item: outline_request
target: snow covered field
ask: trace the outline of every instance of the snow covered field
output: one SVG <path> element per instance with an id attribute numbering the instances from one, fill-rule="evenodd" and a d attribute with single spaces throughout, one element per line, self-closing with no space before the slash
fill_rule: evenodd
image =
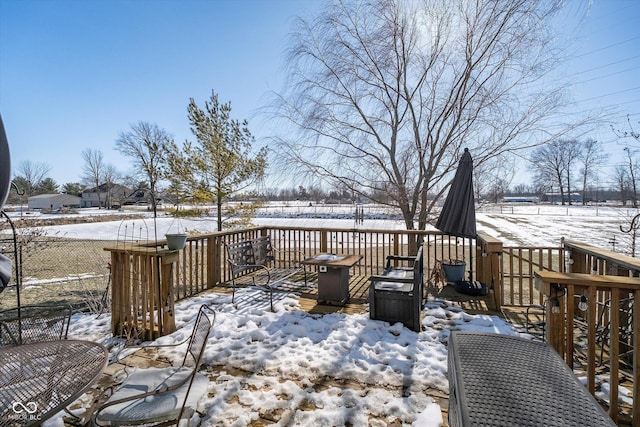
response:
<path id="1" fill-rule="evenodd" d="M 502 240 L 506 246 L 559 246 L 562 237 L 629 254 L 631 246 L 631 234 L 622 232 L 620 228 L 628 229 L 632 218 L 639 213 L 638 209 L 602 206 L 513 205 L 484 205 L 476 210 L 477 229 Z M 367 205 L 362 205 L 365 216 L 363 223 L 355 224 L 353 205 L 310 205 L 306 202 L 292 202 L 285 204 L 271 204 L 253 220 L 253 225 L 274 225 L 371 229 L 405 229 L 404 224 L 397 215 L 385 208 Z M 129 237 L 133 234 L 149 239 L 162 238 L 169 229 L 176 230 L 176 221 L 165 213 L 155 220 L 147 213 L 146 220 L 115 221 L 43 227 L 49 234 L 72 238 L 85 238 L 103 240 L 115 240 Z M 216 230 L 215 220 L 211 217 L 180 219 L 180 225 L 188 231 L 209 232 Z M 94 209 L 82 209 L 78 215 L 100 215 L 107 211 Z M 11 216 L 19 216 L 14 211 Z"/>
<path id="2" fill-rule="evenodd" d="M 368 314 L 350 315 L 337 313 L 320 316 L 297 310 L 298 300 L 295 293 L 287 294 L 278 299 L 275 312 L 269 311 L 268 300 L 263 292 L 248 288 L 239 291 L 239 306 L 232 305 L 228 296 L 211 292 L 178 303 L 176 309 L 177 332 L 157 340 L 161 343 L 179 342 L 188 336 L 200 304 L 209 304 L 218 313 L 204 359 L 211 382 L 199 405 L 203 417 L 195 416 L 193 425 L 212 426 L 246 426 L 262 417 L 274 419 L 278 425 L 384 426 L 392 423 L 420 426 L 440 426 L 443 422 L 440 407 L 432 396 L 448 393 L 446 343 L 451 330 L 474 330 L 515 335 L 519 333 L 500 318 L 483 315 L 470 315 L 441 301 L 430 301 L 424 311 L 423 332 L 417 333 L 403 327 L 369 319 Z M 531 206 L 484 207 L 477 212 L 478 229 L 503 240 L 506 245 L 558 246 L 561 236 L 611 249 L 609 242 L 616 235 L 617 251 L 629 241 L 629 235 L 620 231 L 620 225 L 627 227 L 636 211 L 606 207 Z M 69 237 L 115 240 L 123 230 L 144 230 L 152 239 L 156 232 L 161 238 L 174 220 L 169 217 L 160 217 L 154 223 L 153 219 L 45 227 L 48 233 Z M 353 207 L 344 207 L 344 212 L 334 211 L 332 217 L 317 218 L 303 206 L 293 206 L 292 219 L 272 214 L 262 215 L 253 222 L 257 225 L 296 225 L 312 227 L 354 227 Z M 122 342 L 110 336 L 110 315 L 76 314 L 72 320 L 69 337 L 100 342 L 115 351 Z M 371 215 L 358 228 L 404 228 L 400 221 Z M 214 222 L 211 218 L 182 219 L 182 227 L 203 232 L 214 230 Z M 63 426 L 62 413 L 46 426 Z M 91 403 L 85 395 L 78 401 L 83 409 Z M 621 390 L 621 400 L 628 399 L 626 390 Z M 178 353 L 164 353 L 171 358 L 178 359 Z"/>
<path id="3" fill-rule="evenodd" d="M 640 213 L 639 209 L 595 206 L 569 206 L 547 205 L 511 206 L 488 206 L 478 211 L 476 220 L 478 229 L 504 241 L 505 246 L 517 245 L 534 246 L 558 246 L 562 237 L 587 243 L 606 249 L 628 253 L 631 245 L 631 234 L 620 230 L 621 225 L 625 231 L 629 229 L 634 216 Z M 611 242 L 615 240 L 615 248 Z"/>

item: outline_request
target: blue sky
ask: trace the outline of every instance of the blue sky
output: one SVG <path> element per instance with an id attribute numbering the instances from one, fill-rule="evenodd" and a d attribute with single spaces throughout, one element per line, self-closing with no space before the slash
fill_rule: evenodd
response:
<path id="1" fill-rule="evenodd" d="M 284 80 L 284 52 L 294 16 L 312 13 L 320 3 L 306 0 L 174 1 L 108 1 L 0 0 L 0 109 L 10 145 L 14 170 L 24 159 L 51 165 L 50 176 L 60 184 L 80 180 L 82 164 L 81 152 L 88 147 L 100 149 L 108 162 L 124 173 L 130 169 L 129 160 L 120 156 L 114 149 L 117 136 L 138 121 L 148 121 L 166 129 L 179 142 L 191 138 L 186 111 L 189 98 L 193 96 L 201 106 L 214 89 L 223 102 L 231 101 L 235 118 L 249 120 L 251 132 L 264 144 L 263 119 L 259 113 L 271 91 L 279 91 Z M 594 107 L 611 109 L 617 127 L 625 126 L 625 115 L 630 114 L 635 125 L 640 121 L 640 2 L 635 0 L 594 0 L 590 15 L 580 27 L 574 22 L 562 28 L 579 28 L 580 41 L 567 47 L 574 58 L 563 70 L 564 76 L 572 76 L 577 85 L 574 94 L 576 113 Z M 605 142 L 612 153 L 622 151 L 608 125 L 592 136 Z M 613 157 L 609 165 L 614 166 L 621 159 Z M 575 8 L 581 3 L 574 0 L 568 6 Z"/>

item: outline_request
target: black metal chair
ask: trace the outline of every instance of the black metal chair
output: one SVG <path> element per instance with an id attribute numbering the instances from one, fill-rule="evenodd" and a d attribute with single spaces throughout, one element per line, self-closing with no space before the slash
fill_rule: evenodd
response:
<path id="1" fill-rule="evenodd" d="M 546 328 L 546 309 L 545 305 L 533 304 L 528 306 L 527 305 L 525 316 L 525 331 L 536 339 L 546 342 L 546 338 L 545 334 Z"/>

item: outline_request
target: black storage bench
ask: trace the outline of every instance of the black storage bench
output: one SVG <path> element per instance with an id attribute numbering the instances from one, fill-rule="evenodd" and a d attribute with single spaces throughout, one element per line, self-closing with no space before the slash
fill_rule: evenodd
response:
<path id="1" fill-rule="evenodd" d="M 388 256 L 385 268 L 381 275 L 370 275 L 369 301 L 370 319 L 383 320 L 392 323 L 401 322 L 407 327 L 417 332 L 421 331 L 421 314 L 423 291 L 423 248 L 421 245 L 416 256 Z"/>
<path id="2" fill-rule="evenodd" d="M 523 427 L 556 426 L 616 426 L 594 398 L 580 382 L 561 357 L 547 344 L 519 337 L 488 333 L 451 331 L 448 348 L 449 408 L 448 414 L 450 426 L 519 426 Z"/>

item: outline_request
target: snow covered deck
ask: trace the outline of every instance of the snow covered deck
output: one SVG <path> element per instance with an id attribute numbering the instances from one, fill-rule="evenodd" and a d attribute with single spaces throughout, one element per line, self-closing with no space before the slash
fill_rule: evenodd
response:
<path id="1" fill-rule="evenodd" d="M 290 278 L 285 281 L 271 280 L 277 290 L 273 300 L 283 302 L 291 295 L 297 296 L 297 307 L 304 313 L 350 314 L 368 317 L 366 302 L 369 284 L 368 277 L 381 271 L 386 257 L 391 254 L 405 256 L 415 252 L 419 242 L 424 246 L 425 297 L 438 304 L 447 304 L 470 313 L 481 313 L 501 316 L 503 307 L 517 306 L 523 309 L 532 304 L 543 304 L 548 300 L 536 285 L 535 272 L 544 270 L 563 271 L 570 266 L 596 267 L 599 272 L 607 275 L 614 265 L 616 274 L 638 274 L 640 263 L 620 264 L 618 257 L 577 245 L 553 248 L 503 247 L 499 240 L 479 238 L 473 243 L 437 232 L 405 230 L 352 230 L 287 227 L 258 227 L 190 237 L 184 250 L 171 257 L 171 267 L 163 267 L 160 275 L 152 267 L 163 263 L 152 260 L 166 252 L 150 250 L 112 250 L 112 276 L 114 301 L 127 301 L 122 312 L 117 307 L 112 320 L 114 334 L 123 322 L 139 322 L 134 314 L 143 322 L 151 320 L 151 325 L 133 325 L 149 329 L 154 337 L 163 335 L 164 321 L 171 316 L 178 301 L 194 298 L 204 292 L 212 291 L 224 294 L 228 291 L 231 271 L 225 258 L 224 244 L 269 235 L 277 247 L 294 249 L 308 257 L 320 253 L 353 254 L 361 257 L 361 261 L 352 267 L 349 284 L 351 297 L 343 308 L 318 304 L 317 281 L 312 272 L 306 285 L 303 279 Z M 474 277 L 486 284 L 491 292 L 484 298 L 462 296 L 432 276 L 438 260 L 465 259 Z M 617 355 L 615 348 L 606 348 L 606 342 L 597 343 L 590 331 L 586 362 L 587 382 L 592 393 L 596 393 L 596 365 L 607 371 L 607 356 L 598 361 L 592 356 L 598 344 L 609 354 Z M 608 290 L 594 287 L 588 294 L 589 313 L 599 313 L 598 318 L 606 320 L 611 316 L 599 305 L 612 296 Z M 261 296 L 252 291 L 252 281 L 248 276 L 245 288 L 250 301 L 239 301 L 258 310 Z M 287 257 L 275 260 L 275 267 L 285 270 L 300 260 Z M 638 396 L 638 369 L 631 371 L 632 395 Z M 634 399 L 629 413 L 634 420 L 640 419 L 638 399 Z M 138 314 L 155 312 L 153 307 L 161 307 L 167 311 L 156 316 Z M 633 335 L 621 337 L 633 350 Z M 146 281 L 148 285 L 141 294 L 136 290 L 139 284 Z M 117 289 L 123 289 L 131 298 L 120 298 Z M 629 288 L 620 292 L 619 296 L 640 291 Z M 423 314 L 423 332 L 428 329 L 428 322 Z M 619 406 L 613 404 L 611 416 L 615 417 Z M 579 295 L 579 290 L 575 290 L 565 295 Z M 592 320 L 588 328 L 593 328 L 596 322 Z M 264 298 L 269 299 L 267 292 L 262 292 Z M 610 381 L 615 386 L 622 382 Z"/>

